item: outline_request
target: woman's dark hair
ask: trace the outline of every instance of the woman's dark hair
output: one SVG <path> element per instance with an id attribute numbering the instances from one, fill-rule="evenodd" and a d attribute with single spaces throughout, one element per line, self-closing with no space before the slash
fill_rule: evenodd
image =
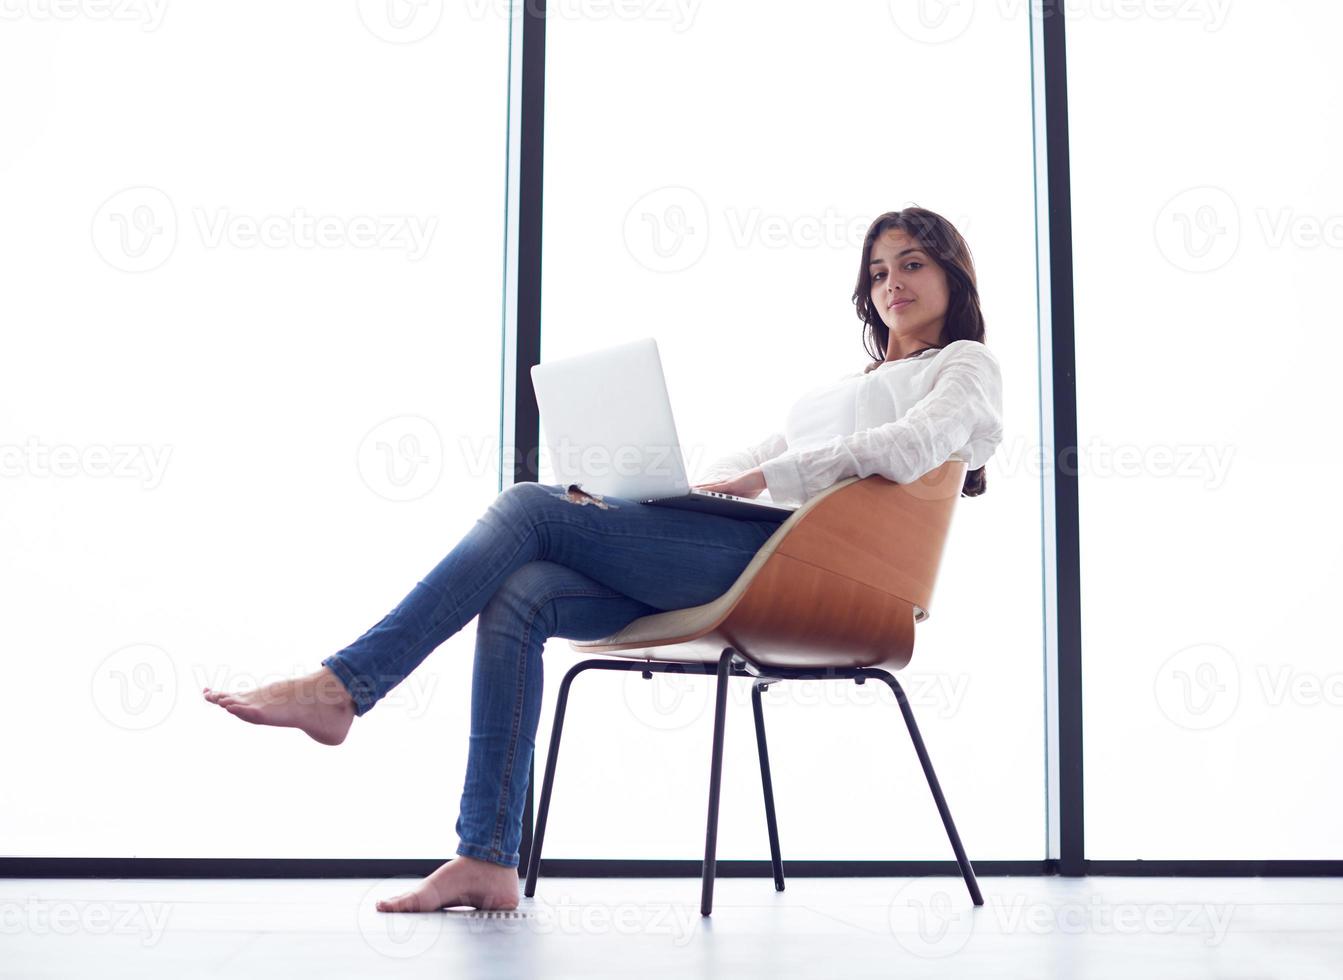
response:
<path id="1" fill-rule="evenodd" d="M 857 282 L 852 296 L 858 318 L 863 322 L 863 341 L 865 349 L 874 360 L 866 369 L 870 371 L 884 362 L 889 338 L 889 330 L 871 299 L 871 273 L 869 262 L 872 248 L 878 236 L 891 229 L 902 230 L 920 245 L 946 275 L 949 293 L 947 309 L 938 349 L 962 338 L 985 343 L 985 327 L 980 305 L 972 256 L 968 245 L 950 221 L 935 213 L 915 205 L 901 210 L 884 213 L 873 221 L 865 234 Z M 967 473 L 962 491 L 962 496 L 978 496 L 986 490 L 984 466 Z"/>

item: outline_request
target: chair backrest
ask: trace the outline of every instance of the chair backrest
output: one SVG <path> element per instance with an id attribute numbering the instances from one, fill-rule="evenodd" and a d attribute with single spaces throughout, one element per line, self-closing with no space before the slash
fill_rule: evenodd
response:
<path id="1" fill-rule="evenodd" d="M 775 551 L 872 586 L 914 605 L 916 622 L 927 620 L 956 502 L 964 485 L 966 463 L 951 459 L 910 484 L 897 484 L 878 476 L 858 479 L 821 502 L 805 516 L 805 522 L 780 539 Z"/>
<path id="2" fill-rule="evenodd" d="M 915 623 L 927 620 L 956 501 L 964 485 L 966 462 L 951 459 L 915 482 L 899 485 L 881 477 L 847 478 L 807 502 L 806 512 L 793 515 L 761 550 L 770 554 L 744 585 L 740 597 L 714 634 L 770 665 L 815 667 L 824 665 L 905 667 L 913 653 Z"/>

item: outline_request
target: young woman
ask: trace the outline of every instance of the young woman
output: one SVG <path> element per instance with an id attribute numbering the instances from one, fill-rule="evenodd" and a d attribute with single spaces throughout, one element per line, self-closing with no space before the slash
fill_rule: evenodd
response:
<path id="1" fill-rule="evenodd" d="M 461 541 L 381 620 L 311 674 L 236 694 L 203 689 L 205 698 L 250 723 L 298 728 L 322 744 L 340 745 L 352 724 L 477 614 L 467 772 L 456 826 L 458 854 L 413 890 L 377 903 L 379 911 L 426 911 L 462 905 L 483 909 L 516 908 L 522 817 L 542 694 L 542 650 L 546 638 L 599 639 L 644 615 L 707 603 L 727 590 L 778 525 L 664 508 L 537 483 L 521 483 L 502 491 Z M 911 482 L 952 457 L 967 460 L 966 497 L 985 492 L 984 465 L 1001 440 L 1001 383 L 997 361 L 987 349 L 970 250 L 950 222 L 928 210 L 911 208 L 880 215 L 866 232 L 854 300 L 870 362 L 865 369 L 810 392 L 791 409 L 784 431 L 710 465 L 704 488 L 753 497 L 768 488 L 773 500 L 799 503 L 846 476 L 879 474 L 895 482 Z"/>

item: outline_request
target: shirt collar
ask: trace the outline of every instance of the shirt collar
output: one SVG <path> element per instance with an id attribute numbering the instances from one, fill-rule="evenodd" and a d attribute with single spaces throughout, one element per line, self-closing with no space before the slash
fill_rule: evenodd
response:
<path id="1" fill-rule="evenodd" d="M 892 363 L 897 363 L 921 359 L 925 359 L 928 355 L 934 355 L 940 352 L 943 348 L 932 347 L 893 361 L 885 361 L 879 362 L 869 371 L 876 371 Z"/>

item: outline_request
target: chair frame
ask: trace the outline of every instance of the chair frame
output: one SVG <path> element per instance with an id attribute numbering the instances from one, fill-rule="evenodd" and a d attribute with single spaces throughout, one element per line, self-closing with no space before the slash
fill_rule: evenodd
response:
<path id="1" fill-rule="evenodd" d="M 716 664 L 700 661 L 655 661 L 599 658 L 581 661 L 568 670 L 559 689 L 536 823 L 528 858 L 524 895 L 531 898 L 535 892 L 569 692 L 573 679 L 585 670 L 639 670 L 646 680 L 656 673 L 716 674 L 716 691 L 705 847 L 702 869 L 701 916 L 711 915 L 716 867 L 716 848 L 728 682 L 734 676 L 752 677 L 752 705 L 760 765 L 775 891 L 785 890 L 762 707 L 761 694 L 774 682 L 796 679 L 850 679 L 862 685 L 870 678 L 885 682 L 894 693 L 974 906 L 984 905 L 974 872 L 966 855 L 904 691 L 892 673 L 879 667 L 763 667 L 746 654 L 729 646 L 723 649 Z"/>

